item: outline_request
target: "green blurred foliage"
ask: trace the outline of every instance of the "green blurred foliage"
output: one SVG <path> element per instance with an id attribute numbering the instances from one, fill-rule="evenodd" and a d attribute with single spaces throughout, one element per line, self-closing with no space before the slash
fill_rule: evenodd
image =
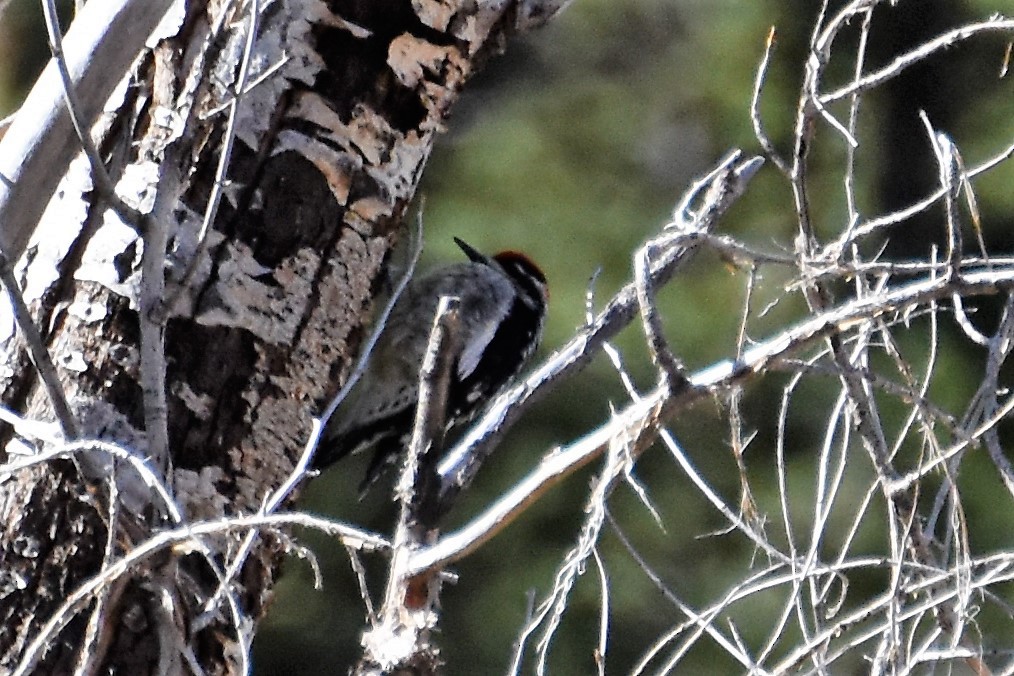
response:
<path id="1" fill-rule="evenodd" d="M 50 55 L 41 5 L 37 0 L 9 0 L 9 2 L 0 2 L 0 119 L 11 113 L 41 71 Z M 57 0 L 57 7 L 61 22 L 65 28 L 72 11 L 72 0 Z"/>
<path id="2" fill-rule="evenodd" d="M 553 295 L 543 355 L 561 344 L 582 324 L 589 280 L 600 270 L 594 289 L 597 308 L 630 277 L 630 253 L 666 221 L 687 184 L 733 147 L 759 152 L 748 115 L 754 80 L 770 26 L 777 26 L 777 43 L 760 107 L 766 131 L 783 154 L 789 152 L 805 50 L 819 3 L 769 0 L 579 0 L 545 28 L 515 41 L 472 82 L 431 159 L 424 181 L 427 265 L 461 258 L 450 238 L 458 235 L 483 250 L 514 248 L 529 252 L 547 271 Z M 916 111 L 925 110 L 934 124 L 952 134 L 970 165 L 1009 145 L 1014 109 L 1010 78 L 997 80 L 1004 44 L 1000 38 L 972 40 L 866 96 L 859 128 L 857 204 L 865 216 L 882 214 L 929 192 L 937 175 Z M 440 643 L 451 675 L 503 673 L 525 614 L 529 589 L 543 595 L 578 532 L 593 466 L 555 490 L 502 534 L 455 568 L 461 579 L 444 587 Z M 618 488 L 611 511 L 656 572 L 686 602 L 699 608 L 715 601 L 764 559 L 742 537 L 717 534 L 727 526 L 661 446 L 646 453 L 636 468 L 662 519 L 659 527 L 627 486 Z M 357 656 L 365 618 L 357 586 L 342 548 L 315 533 L 296 534 L 319 557 L 324 587 L 315 591 L 310 566 L 293 558 L 277 588 L 277 599 L 255 642 L 257 675 L 343 673 Z M 569 442 L 609 417 L 611 403 L 621 407 L 626 398 L 614 372 L 602 357 L 519 424 L 450 517 L 460 524 L 524 474 L 553 446 Z M 705 251 L 659 294 L 669 339 L 692 370 L 733 356 L 747 276 Z M 608 670 L 624 674 L 658 637 L 685 619 L 635 565 L 615 534 L 606 529 L 600 546 L 612 586 Z M 788 422 L 789 447 L 785 448 L 793 529 L 805 534 L 812 520 L 813 460 L 836 396 L 832 378 L 816 379 L 796 389 Z M 866 71 L 946 27 L 1008 9 L 1005 0 L 932 0 L 878 8 Z M 773 539 L 783 542 L 786 528 L 777 513 L 775 428 L 779 402 L 790 377 L 776 375 L 750 387 L 744 395 L 745 430 L 758 432 L 746 455 L 747 473 Z M 720 229 L 764 250 L 788 250 L 796 230 L 788 183 L 769 165 L 721 224 Z M 734 505 L 741 487 L 722 406 L 713 402 L 682 414 L 670 427 L 703 476 Z M 354 497 L 365 458 L 341 463 L 305 491 L 302 507 L 387 532 L 395 511 L 378 490 L 360 504 Z M 599 582 L 594 568 L 581 577 L 550 657 L 551 674 L 593 674 L 599 617 Z M 841 172 L 846 146 L 823 127 L 811 165 L 811 191 L 818 235 L 835 236 L 846 218 Z M 959 417 L 982 369 L 983 353 L 943 326 L 939 361 L 929 397 Z M 989 245 L 994 255 L 1014 250 L 1014 162 L 974 181 Z M 756 277 L 749 337 L 762 340 L 803 315 L 804 304 L 784 287 L 788 272 L 768 266 Z M 965 508 L 980 547 L 1011 547 L 1014 536 L 996 520 L 1013 518 L 1011 503 L 976 502 L 976 491 L 966 491 Z M 894 257 L 923 256 L 941 236 L 939 213 L 932 212 L 892 232 L 887 251 Z M 763 642 L 784 601 L 774 593 L 753 598 L 730 617 L 749 646 Z M 639 328 L 632 326 L 616 342 L 639 386 L 649 388 L 654 380 Z M 684 673 L 735 673 L 742 669 L 717 650 L 696 650 L 680 665 Z M 843 500 L 860 501 L 873 474 L 863 450 L 854 443 Z M 882 553 L 886 537 L 882 518 L 860 524 L 855 551 Z M 969 461 L 959 481 L 968 486 L 994 486 L 999 480 L 986 458 Z M 850 602 L 884 586 L 886 578 L 872 573 L 850 581 Z M 900 338 L 900 350 L 922 354 L 926 326 Z M 890 414 L 887 429 L 899 429 L 906 408 L 878 394 Z M 832 62 L 831 81 L 845 82 L 855 65 L 846 58 Z M 367 561 L 375 591 L 384 582 L 380 561 Z M 841 534 L 853 525 L 832 513 L 828 531 Z M 847 55 L 858 34 L 855 26 L 841 38 L 840 54 Z M 866 664 L 858 657 L 835 672 L 862 671 Z M 983 301 L 980 317 L 996 317 L 996 305 Z M 17 0 L 4 22 L 31 4 Z M 902 449 L 901 467 L 917 450 Z M 870 513 L 884 508 L 878 494 Z"/>

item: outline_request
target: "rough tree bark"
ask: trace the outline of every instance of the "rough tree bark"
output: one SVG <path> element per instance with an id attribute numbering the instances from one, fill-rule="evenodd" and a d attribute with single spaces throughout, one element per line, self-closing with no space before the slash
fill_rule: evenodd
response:
<path id="1" fill-rule="evenodd" d="M 147 217 L 139 228 L 125 224 L 94 186 L 85 158 L 47 170 L 62 179 L 22 256 L 17 235 L 0 238 L 17 277 L 55 363 L 82 438 L 110 441 L 143 456 L 157 453 L 158 396 L 141 378 L 144 350 L 165 350 L 167 442 L 172 466 L 167 480 L 187 522 L 255 512 L 291 471 L 308 436 L 311 421 L 340 385 L 359 346 L 377 283 L 433 144 L 458 93 L 471 74 L 517 30 L 536 26 L 561 3 L 508 0 L 263 0 L 259 3 L 190 1 L 170 12 L 102 113 L 89 102 L 82 111 L 122 199 Z M 0 671 L 15 670 L 61 602 L 102 567 L 166 525 L 165 509 L 125 463 L 94 450 L 0 474 Z M 206 554 L 164 549 L 103 593 L 87 598 L 37 657 L 36 672 L 67 673 L 88 660 L 87 673 L 189 673 L 195 661 L 205 673 L 235 673 L 245 662 L 245 639 L 222 607 L 202 622 L 194 622 L 218 582 Z M 0 315 L 0 402 L 29 421 L 53 421 L 53 408 L 5 305 Z M 250 634 L 265 609 L 278 569 L 282 542 L 262 538 L 232 588 Z M 0 462 L 13 462 L 16 445 L 60 436 L 53 425 L 32 431 L 0 422 Z M 27 194 L 41 206 L 51 197 L 46 187 L 27 190 L 6 156 L 0 199 Z M 236 548 L 237 538 L 205 539 L 218 561 Z M 224 178 L 215 174 L 223 153 L 229 164 Z"/>

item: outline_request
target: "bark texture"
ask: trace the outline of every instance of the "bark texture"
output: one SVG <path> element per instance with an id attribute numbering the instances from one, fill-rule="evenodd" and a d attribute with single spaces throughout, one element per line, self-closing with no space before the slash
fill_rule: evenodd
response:
<path id="1" fill-rule="evenodd" d="M 73 161 L 61 183 L 15 272 L 59 370 L 84 438 L 112 441 L 143 457 L 149 451 L 140 363 L 146 335 L 141 317 L 168 317 L 155 336 L 164 340 L 167 376 L 167 432 L 172 468 L 167 481 L 188 522 L 255 511 L 290 472 L 308 435 L 310 419 L 336 391 L 357 351 L 380 275 L 437 134 L 463 84 L 483 59 L 501 48 L 510 33 L 551 13 L 540 3 L 415 0 L 261 0 L 257 20 L 251 21 L 251 3 L 192 1 L 163 23 L 92 130 L 123 199 L 151 218 L 143 234 L 125 224 L 98 198 L 83 157 Z M 97 451 L 0 475 L 0 671 L 14 670 L 67 595 L 163 525 L 148 488 L 126 464 Z M 205 556 L 166 549 L 76 606 L 29 671 L 66 674 L 84 659 L 92 665 L 85 673 L 189 673 L 188 659 L 208 673 L 233 673 L 242 662 L 235 624 L 221 608 L 209 622 L 192 622 L 217 583 Z M 34 420 L 52 420 L 51 408 L 13 323 L 0 322 L 0 402 Z M 263 612 L 279 567 L 279 541 L 263 538 L 232 587 L 246 617 L 255 621 Z M 216 216 L 205 234 L 200 227 L 216 191 L 216 163 L 232 143 Z M 164 247 L 165 290 L 151 303 L 152 275 L 144 266 L 146 247 L 159 258 Z M 222 562 L 237 548 L 237 538 L 205 540 Z M 15 443 L 29 435 L 0 423 L 6 463 Z M 256 30 L 246 78 L 241 66 L 250 30 Z M 111 511 L 111 474 L 115 471 L 120 508 Z"/>

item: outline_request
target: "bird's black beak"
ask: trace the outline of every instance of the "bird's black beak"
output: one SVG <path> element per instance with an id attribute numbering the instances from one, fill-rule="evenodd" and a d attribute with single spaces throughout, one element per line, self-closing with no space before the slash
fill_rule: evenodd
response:
<path id="1" fill-rule="evenodd" d="M 454 241 L 457 245 L 471 261 L 487 265 L 491 265 L 491 259 L 485 255 L 481 253 L 459 238 L 454 236 Z"/>

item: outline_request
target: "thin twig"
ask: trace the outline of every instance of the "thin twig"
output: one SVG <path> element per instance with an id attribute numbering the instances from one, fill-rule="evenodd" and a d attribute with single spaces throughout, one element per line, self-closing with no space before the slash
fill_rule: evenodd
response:
<path id="1" fill-rule="evenodd" d="M 319 417 L 321 427 L 325 428 L 333 415 L 365 373 L 374 350 L 386 326 L 391 313 L 411 280 L 423 249 L 423 205 L 420 205 L 415 227 L 412 231 L 409 247 L 409 257 L 404 271 L 380 314 L 375 321 L 373 330 L 360 351 L 360 356 L 348 378 L 326 407 Z"/>
<path id="2" fill-rule="evenodd" d="M 445 456 L 438 469 L 445 486 L 445 492 L 454 493 L 468 485 L 491 450 L 523 412 L 548 392 L 554 384 L 582 369 L 607 340 L 613 337 L 635 317 L 638 308 L 636 283 L 625 286 L 599 314 L 594 324 L 586 327 L 564 347 L 559 350 L 523 382 L 509 389 L 492 403 L 464 436 Z M 674 210 L 673 220 L 664 228 L 672 233 L 681 233 L 682 240 L 665 250 L 653 264 L 649 275 L 654 286 L 662 285 L 672 277 L 680 266 L 686 263 L 700 245 L 703 236 L 713 228 L 720 217 L 742 193 L 763 162 L 759 157 L 742 158 L 740 150 L 728 153 L 708 176 L 694 183 Z M 694 208 L 695 201 L 700 201 L 699 207 Z"/>
<path id="3" fill-rule="evenodd" d="M 584 571 L 588 560 L 595 552 L 605 520 L 607 500 L 617 479 L 621 476 L 626 452 L 624 440 L 616 439 L 610 448 L 600 473 L 595 477 L 585 509 L 586 516 L 576 543 L 567 554 L 555 577 L 553 587 L 541 605 L 548 612 L 535 616 L 546 623 L 536 646 L 536 675 L 542 676 L 546 673 L 549 650 L 568 606 L 567 601 L 577 579 Z"/>
<path id="4" fill-rule="evenodd" d="M 785 176 L 789 176 L 791 172 L 789 165 L 777 150 L 764 128 L 760 110 L 760 104 L 764 86 L 766 82 L 772 56 L 776 42 L 776 29 L 772 26 L 769 30 L 765 44 L 765 50 L 757 69 L 750 109 L 750 117 L 753 127 L 755 136 L 764 150 L 766 158 L 770 160 Z"/>
<path id="5" fill-rule="evenodd" d="M 51 50 L 63 84 L 63 93 L 73 126 L 91 166 L 93 179 L 101 196 L 124 222 L 138 231 L 143 230 L 143 215 L 137 210 L 127 205 L 117 194 L 112 180 L 109 175 L 80 113 L 82 109 L 63 53 L 61 32 L 59 27 L 56 8 L 54 0 L 41 0 Z"/>
<path id="6" fill-rule="evenodd" d="M 599 676 L 605 676 L 606 670 L 606 659 L 608 647 L 610 607 L 609 600 L 609 577 L 599 551 L 596 547 L 592 552 L 599 578 L 601 603 L 600 608 L 600 619 L 598 644 L 593 654 L 593 658 L 596 665 Z"/>
<path id="7" fill-rule="evenodd" d="M 439 299 L 427 347 L 419 373 L 419 395 L 406 464 L 396 488 L 396 496 L 402 507 L 401 523 L 408 524 L 414 522 L 428 530 L 436 527 L 436 520 L 441 510 L 439 478 L 436 473 L 436 460 L 443 445 L 443 434 L 447 427 L 448 401 L 452 370 L 456 365 L 456 355 L 460 354 L 460 298 L 444 296 Z"/>
<path id="8" fill-rule="evenodd" d="M 11 676 L 26 676 L 32 672 L 55 636 L 99 593 L 112 582 L 130 573 L 156 556 L 174 547 L 191 543 L 199 543 L 201 539 L 211 535 L 225 535 L 251 528 L 279 528 L 297 526 L 319 530 L 330 536 L 340 539 L 345 545 L 364 550 L 383 551 L 390 546 L 386 539 L 342 523 L 302 513 L 287 514 L 279 513 L 267 515 L 241 515 L 189 525 L 157 533 L 87 580 L 71 592 L 33 638 L 22 654 L 20 663 Z"/>
<path id="9" fill-rule="evenodd" d="M 650 273 L 650 263 L 652 254 L 656 247 L 663 247 L 670 242 L 679 247 L 679 237 L 663 236 L 641 247 L 634 257 L 634 273 L 638 304 L 643 328 L 653 361 L 659 369 L 663 380 L 670 388 L 677 389 L 686 386 L 687 380 L 683 367 L 679 360 L 673 353 L 665 337 L 661 319 L 655 301 L 655 290 Z"/>
<path id="10" fill-rule="evenodd" d="M 167 516 L 174 525 L 184 527 L 182 513 L 163 481 L 163 477 L 152 468 L 149 463 L 127 450 L 114 444 L 92 439 L 56 445 L 49 450 L 0 465 L 0 481 L 28 468 L 48 463 L 57 458 L 73 458 L 80 454 L 93 454 L 110 457 L 116 460 L 126 462 L 141 479 L 151 495 L 159 497 L 160 502 L 155 505 L 159 512 Z M 198 537 L 194 542 L 194 547 L 203 557 L 221 586 L 226 579 L 218 564 L 215 553 Z M 29 426 L 22 423 L 15 414 L 0 407 L 0 418 L 12 424 L 20 434 Z M 238 627 L 242 616 L 239 603 L 233 594 L 227 594 L 230 614 Z M 109 482 L 117 481 L 115 461 L 110 467 Z M 115 529 L 115 522 L 110 522 L 109 529 Z M 106 561 L 110 566 L 114 562 Z"/>
<path id="11" fill-rule="evenodd" d="M 844 190 L 849 216 L 846 232 L 851 231 L 857 224 L 859 220 L 859 214 L 855 192 L 856 178 L 855 174 L 856 166 L 857 145 L 850 145 L 846 146 L 846 167 L 844 181 Z M 873 14 L 873 5 L 862 11 L 862 22 L 853 73 L 854 78 L 860 78 L 866 57 Z M 860 94 L 855 94 L 849 99 L 848 132 L 854 139 L 858 132 L 858 121 L 861 99 Z"/>
<path id="12" fill-rule="evenodd" d="M 819 101 L 825 105 L 873 89 L 898 76 L 909 67 L 924 61 L 933 54 L 951 47 L 960 42 L 984 33 L 997 32 L 1014 32 L 1014 19 L 999 18 L 973 23 L 948 31 L 897 57 L 890 63 L 882 68 L 852 82 L 841 88 L 820 96 Z"/>
<path id="13" fill-rule="evenodd" d="M 412 231 L 407 265 L 395 288 L 380 314 L 370 335 L 363 347 L 355 367 L 342 387 L 319 417 L 312 420 L 310 434 L 297 462 L 282 484 L 265 498 L 259 513 L 268 514 L 275 512 L 308 475 L 308 468 L 324 434 L 328 422 L 365 372 L 374 349 L 387 324 L 388 316 L 410 282 L 422 251 L 423 242 L 422 233 L 423 228 L 422 205 L 416 218 L 416 226 Z M 225 580 L 205 604 L 203 613 L 195 619 L 194 628 L 199 629 L 212 619 L 216 607 L 228 590 L 226 586 L 236 580 L 259 535 L 258 529 L 251 529 L 245 536 L 232 558 L 226 571 Z"/>
<path id="14" fill-rule="evenodd" d="M 102 648 L 108 645 L 108 639 L 102 634 L 111 634 L 106 628 L 106 614 L 111 598 L 117 590 L 122 590 L 123 582 L 105 588 L 97 597 L 82 640 L 82 646 L 75 667 L 75 676 L 90 676 L 96 673 L 102 661 L 101 657 L 104 652 Z M 109 565 L 113 560 L 116 550 L 116 542 L 118 518 L 118 496 L 115 475 L 111 475 L 106 481 L 109 493 L 108 512 L 106 519 L 107 533 L 103 556 L 103 565 Z"/>
<path id="15" fill-rule="evenodd" d="M 358 551 L 350 547 L 346 547 L 346 552 L 348 556 L 351 567 L 356 579 L 359 589 L 360 597 L 363 602 L 366 613 L 366 620 L 368 625 L 374 625 L 378 622 L 377 617 L 366 580 L 366 571 Z"/>
<path id="16" fill-rule="evenodd" d="M 829 337 L 888 313 L 897 313 L 951 296 L 956 291 L 968 296 L 991 294 L 1014 288 L 1014 268 L 962 275 L 959 281 L 933 277 L 884 291 L 881 295 L 857 299 L 814 316 L 766 340 L 749 347 L 739 360 L 721 362 L 697 372 L 690 379 L 691 388 L 673 397 L 664 389 L 656 389 L 618 413 L 611 421 L 569 445 L 550 452 L 538 467 L 484 513 L 458 531 L 443 536 L 439 544 L 416 552 L 410 567 L 412 573 L 443 567 L 466 556 L 502 529 L 553 486 L 600 455 L 617 435 L 637 440 L 639 445 L 646 444 L 657 429 L 661 413 L 683 409 L 719 390 L 735 386 L 769 370 L 775 364 Z M 931 469 L 922 466 L 918 473 L 887 477 L 885 492 L 896 493 Z M 538 373 L 518 388 L 534 387 Z M 570 354 L 564 351 L 554 359 L 567 360 Z M 554 361 L 552 357 L 545 369 L 553 371 Z"/>
<path id="17" fill-rule="evenodd" d="M 728 653 L 735 655 L 738 651 L 740 661 L 744 666 L 752 668 L 756 666 L 744 651 L 739 650 L 724 636 L 717 629 L 714 624 L 704 618 L 679 598 L 675 592 L 650 565 L 633 544 L 611 512 L 607 508 L 606 517 L 613 532 L 620 541 L 625 550 L 639 568 L 664 597 L 691 620 L 699 622 L 699 626 L 714 640 L 725 648 Z M 640 673 L 647 666 L 646 654 L 641 661 L 642 666 L 636 667 L 630 672 L 635 674 Z"/>
<path id="18" fill-rule="evenodd" d="M 459 298 L 444 296 L 439 299 L 419 375 L 419 398 L 415 414 L 412 437 L 406 452 L 395 494 L 399 507 L 399 517 L 393 538 L 386 590 L 377 621 L 363 636 L 364 661 L 378 664 L 388 672 L 410 659 L 416 659 L 437 620 L 435 611 L 440 584 L 439 575 L 417 576 L 410 572 L 408 566 L 413 552 L 424 546 L 435 537 L 436 521 L 441 514 L 440 485 L 436 472 L 436 464 L 446 420 L 448 388 L 460 338 L 457 325 Z"/>
<path id="19" fill-rule="evenodd" d="M 948 274 L 955 275 L 960 274 L 960 264 L 963 252 L 963 241 L 957 209 L 957 201 L 961 188 L 960 166 L 956 148 L 948 136 L 933 129 L 924 112 L 922 118 L 930 138 L 931 146 L 937 159 L 940 185 L 944 189 L 945 211 L 948 241 L 948 253 L 947 258 L 949 266 Z"/>
<path id="20" fill-rule="evenodd" d="M 249 17 L 246 39 L 235 86 L 236 95 L 229 103 L 229 114 L 223 137 L 214 179 L 211 185 L 211 190 L 197 237 L 197 245 L 184 273 L 177 282 L 175 291 L 167 300 L 163 299 L 156 313 L 163 321 L 172 315 L 180 298 L 184 296 L 189 285 L 208 246 L 208 234 L 215 221 L 227 181 L 227 173 L 232 157 L 233 146 L 237 130 L 239 106 L 246 86 L 259 24 L 260 0 L 250 0 Z"/>
<path id="21" fill-rule="evenodd" d="M 166 224 L 150 218 L 143 235 L 143 248 L 141 256 L 141 282 L 138 317 L 139 329 L 139 366 L 145 428 L 145 440 L 149 456 L 164 477 L 171 478 L 171 461 L 168 432 L 167 365 L 165 346 L 166 319 L 157 315 L 157 311 L 165 295 L 165 257 L 168 244 L 168 230 Z"/>
<path id="22" fill-rule="evenodd" d="M 16 322 L 28 347 L 29 354 L 45 389 L 54 413 L 66 440 L 76 439 L 79 434 L 78 426 L 47 348 L 35 323 L 31 312 L 24 300 L 10 264 L 4 253 L 0 251 L 0 281 L 6 290 Z"/>

